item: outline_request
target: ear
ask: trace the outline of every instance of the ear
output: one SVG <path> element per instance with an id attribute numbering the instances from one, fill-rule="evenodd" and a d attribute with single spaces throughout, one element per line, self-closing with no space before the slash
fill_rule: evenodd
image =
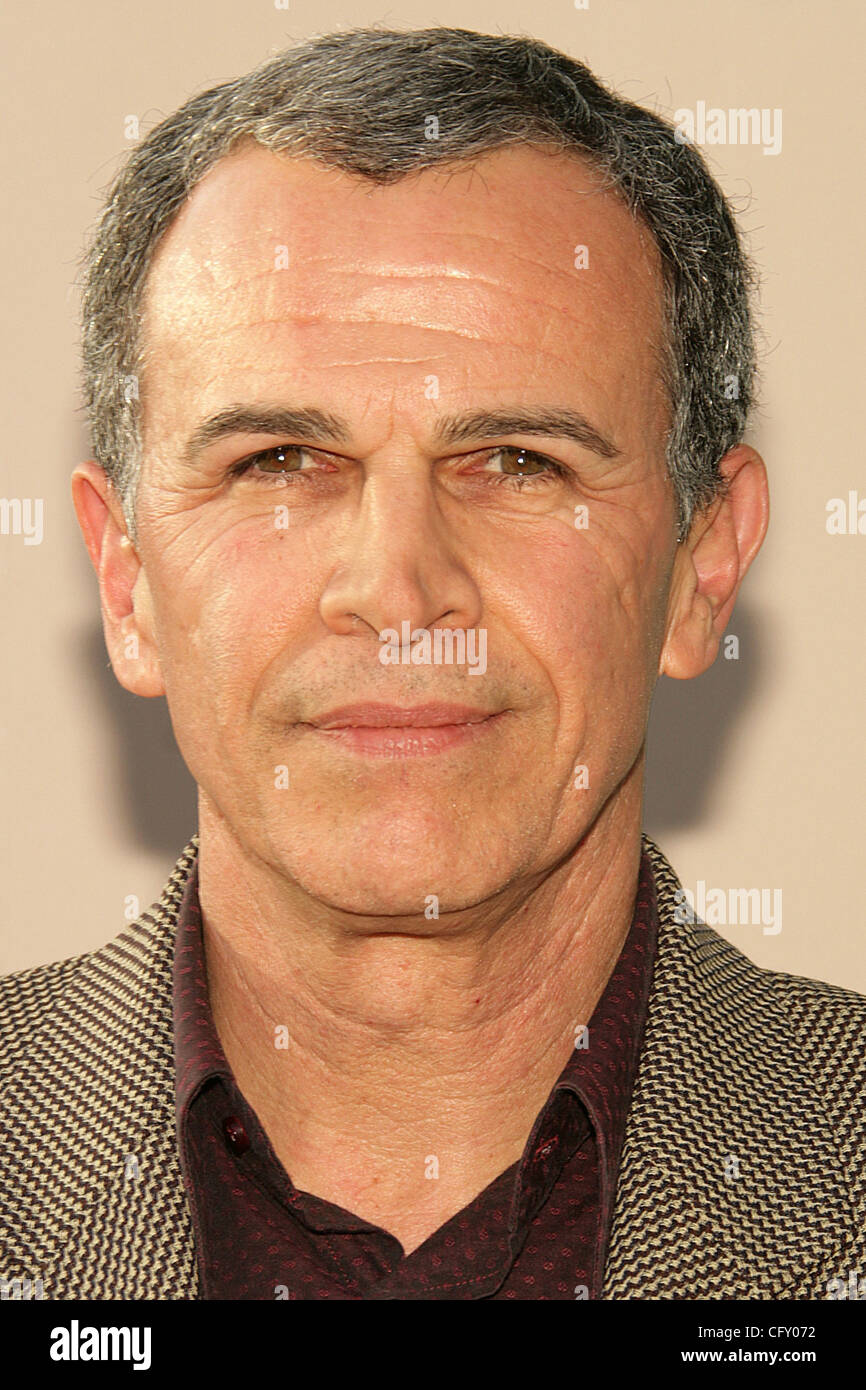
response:
<path id="1" fill-rule="evenodd" d="M 105 639 L 113 670 L 120 684 L 133 693 L 148 697 L 163 695 L 165 691 L 155 638 L 151 594 L 142 562 L 128 534 L 119 497 L 103 469 L 94 461 L 87 461 L 75 469 L 72 475 L 73 505 L 98 579 Z"/>
<path id="2" fill-rule="evenodd" d="M 726 492 L 695 518 L 685 541 L 678 547 L 669 595 L 667 627 L 658 672 L 677 679 L 690 679 L 706 671 L 715 659 L 741 583 L 763 541 L 769 521 L 769 497 L 766 468 L 761 456 L 750 446 L 740 444 L 728 452 L 718 466 L 727 484 Z"/>

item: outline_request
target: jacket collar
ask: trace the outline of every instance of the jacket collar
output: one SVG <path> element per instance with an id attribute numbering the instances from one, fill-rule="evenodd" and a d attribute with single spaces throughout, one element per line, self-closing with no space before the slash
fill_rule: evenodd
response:
<path id="1" fill-rule="evenodd" d="M 643 837 L 657 879 L 659 940 L 644 1041 L 626 1130 L 604 1286 L 604 1298 L 782 1298 L 837 1272 L 831 1262 L 855 1234 L 854 1215 L 836 1154 L 833 1129 L 810 1077 L 808 1038 L 798 1038 L 777 983 L 788 978 L 761 970 L 708 926 L 676 921 L 678 879 L 653 841 Z M 67 987 L 41 1012 L 42 1022 L 3 1093 L 2 1124 L 6 1191 L 17 1191 L 5 1258 L 25 1276 L 44 1279 L 48 1298 L 191 1298 L 198 1289 L 191 1217 L 176 1152 L 172 1037 L 172 968 L 174 936 L 181 896 L 199 845 L 194 836 L 178 861 L 159 902 L 105 947 L 67 964 Z"/>
<path id="2" fill-rule="evenodd" d="M 680 882 L 659 849 L 644 836 L 654 867 L 659 904 L 660 936 L 644 1043 L 629 1115 L 604 1284 L 604 1298 L 761 1298 L 820 1297 L 846 1243 L 856 1237 L 856 1218 L 840 1166 L 835 1134 L 811 1074 L 809 1028 L 800 1030 L 785 1001 L 786 985 L 804 983 L 760 968 L 706 924 L 677 921 L 677 907 L 683 900 Z"/>
<path id="3" fill-rule="evenodd" d="M 5 1273 L 43 1281 L 45 1298 L 194 1298 L 197 1280 L 191 1221 L 175 1146 L 171 987 L 174 928 L 185 878 L 198 848 L 195 837 L 181 854 L 158 902 L 104 947 L 65 964 L 66 986 L 40 1014 L 42 1021 L 4 1089 L 0 1111 L 4 1173 L 0 1191 L 15 1192 L 14 1218 L 6 1221 Z M 31 972 L 30 991 L 44 996 L 56 965 Z"/>

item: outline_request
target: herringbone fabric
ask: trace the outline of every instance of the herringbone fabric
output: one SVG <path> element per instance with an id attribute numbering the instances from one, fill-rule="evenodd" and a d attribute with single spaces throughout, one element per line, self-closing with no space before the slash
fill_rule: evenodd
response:
<path id="1" fill-rule="evenodd" d="M 0 1276 L 41 1281 L 46 1299 L 195 1299 L 198 1289 L 191 1219 L 175 1146 L 172 987 L 174 926 L 186 875 L 198 847 L 195 838 L 181 855 L 159 902 L 104 948 L 71 961 L 13 975 L 2 981 L 0 1013 Z"/>
<path id="2" fill-rule="evenodd" d="M 658 957 L 644 1043 L 624 1145 L 604 1292 L 609 1299 L 827 1299 L 827 1281 L 866 1266 L 866 998 L 840 988 L 759 968 L 711 928 L 702 924 L 676 925 L 678 880 L 657 847 L 645 841 L 654 861 L 661 925 Z"/>
<path id="3" fill-rule="evenodd" d="M 604 1288 L 605 1299 L 827 1298 L 827 1280 L 866 1270 L 866 998 L 829 985 L 761 970 L 708 926 L 676 922 L 677 878 L 657 846 L 644 836 L 659 893 L 659 944 L 643 1050 L 627 1127 Z M 159 902 L 104 948 L 75 959 L 19 973 L 0 981 L 0 1278 L 41 1281 L 46 1299 L 195 1299 L 199 1294 L 191 1218 L 176 1151 L 172 1019 L 172 958 L 179 902 L 198 844 L 194 837 L 179 859 Z"/>

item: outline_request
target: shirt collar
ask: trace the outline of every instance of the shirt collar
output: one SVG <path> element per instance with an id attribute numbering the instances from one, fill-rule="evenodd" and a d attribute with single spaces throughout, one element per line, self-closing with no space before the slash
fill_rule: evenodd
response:
<path id="1" fill-rule="evenodd" d="M 526 1226 L 546 1199 L 566 1163 L 589 1135 L 590 1124 L 596 1135 L 601 1200 L 609 1222 L 628 1114 L 646 1020 L 658 934 L 658 908 L 655 881 L 649 856 L 643 848 L 631 925 L 617 962 L 587 1024 L 576 1024 L 574 1047 L 537 1120 L 524 1152 L 512 1210 L 512 1226 Z"/>
<path id="2" fill-rule="evenodd" d="M 575 1026 L 575 1046 L 533 1127 L 516 1174 L 511 1213 L 512 1230 L 525 1229 L 554 1186 L 564 1166 L 594 1129 L 597 1142 L 602 1203 L 609 1222 L 626 1123 L 646 1018 L 658 930 L 658 912 L 655 883 L 650 861 L 645 848 L 641 855 L 638 885 L 631 925 L 617 963 L 587 1024 Z M 173 971 L 173 1009 L 176 1070 L 176 1116 L 179 1135 L 195 1097 L 209 1079 L 217 1075 L 236 1085 L 220 1042 L 209 1001 L 196 856 L 180 904 Z"/>

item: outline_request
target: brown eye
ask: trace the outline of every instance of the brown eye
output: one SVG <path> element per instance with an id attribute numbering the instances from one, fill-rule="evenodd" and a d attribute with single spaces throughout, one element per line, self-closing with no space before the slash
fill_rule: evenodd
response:
<path id="1" fill-rule="evenodd" d="M 528 469 L 530 474 L 534 477 L 535 471 L 541 471 L 548 465 L 548 461 L 541 456 L 524 449 L 501 449 L 494 452 L 506 456 L 506 461 L 513 463 L 514 468 L 506 468 L 502 471 L 511 475 L 525 475 Z"/>
<path id="2" fill-rule="evenodd" d="M 502 486 L 520 489 L 524 484 L 536 482 L 542 486 L 559 478 L 566 478 L 568 471 L 565 467 L 543 455 L 517 446 L 501 446 L 489 452 L 489 461 L 500 459 L 504 466 L 500 469 L 482 469 L 478 471 L 490 482 Z"/>
<path id="3" fill-rule="evenodd" d="M 308 481 L 319 473 L 315 467 L 301 467 L 302 459 L 309 461 L 312 457 L 310 451 L 302 446 L 280 445 L 259 451 L 236 464 L 232 470 L 233 476 L 249 475 L 252 480 L 282 484 L 292 481 Z"/>
<path id="4" fill-rule="evenodd" d="M 252 467 L 256 467 L 262 472 L 297 471 L 297 460 L 306 451 L 298 446 L 277 446 L 257 453 L 243 462 L 241 468 L 243 472 Z"/>

